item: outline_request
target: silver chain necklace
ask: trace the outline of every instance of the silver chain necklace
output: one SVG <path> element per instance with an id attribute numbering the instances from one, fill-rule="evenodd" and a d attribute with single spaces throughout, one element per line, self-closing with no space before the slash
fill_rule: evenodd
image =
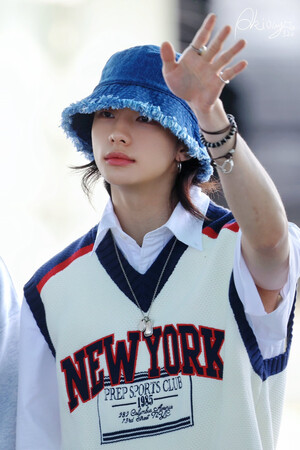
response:
<path id="1" fill-rule="evenodd" d="M 177 237 L 174 241 L 170 251 L 164 265 L 162 270 L 155 288 L 153 296 L 151 301 L 150 306 L 146 314 L 143 311 L 139 303 L 130 283 L 122 263 L 116 243 L 112 233 L 112 236 L 116 255 L 119 263 L 129 288 L 137 306 L 142 314 L 142 318 L 139 323 L 138 327 L 139 331 L 143 332 L 145 337 L 152 336 L 153 332 L 153 324 L 150 318 L 150 312 L 153 302 L 156 297 L 157 291 L 163 275 L 169 260 L 177 242 Z"/>

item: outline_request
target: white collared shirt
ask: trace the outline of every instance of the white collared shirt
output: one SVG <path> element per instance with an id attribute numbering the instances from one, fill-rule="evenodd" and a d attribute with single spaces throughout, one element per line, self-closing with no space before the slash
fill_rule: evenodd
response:
<path id="1" fill-rule="evenodd" d="M 152 264 L 172 236 L 175 235 L 177 239 L 185 244 L 201 251 L 202 249 L 202 233 L 203 221 L 196 218 L 184 209 L 180 203 L 178 203 L 168 221 L 160 227 L 148 233 L 144 236 L 143 243 L 141 247 L 137 244 L 135 240 L 124 232 L 121 227 L 117 217 L 114 212 L 111 200 L 109 200 L 103 213 L 101 220 L 99 224 L 93 249 L 93 253 L 97 248 L 109 229 L 111 230 L 118 246 L 132 267 L 140 273 L 144 274 Z M 193 189 L 192 194 L 194 205 L 205 215 L 209 205 L 210 200 L 208 196 L 202 193 L 200 189 Z"/>

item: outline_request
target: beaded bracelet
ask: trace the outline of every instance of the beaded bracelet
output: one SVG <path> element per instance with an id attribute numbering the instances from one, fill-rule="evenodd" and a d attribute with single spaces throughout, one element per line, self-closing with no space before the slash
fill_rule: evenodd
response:
<path id="1" fill-rule="evenodd" d="M 214 158 L 213 159 L 209 151 L 208 152 L 211 158 L 211 164 L 214 168 L 218 168 L 221 172 L 225 174 L 229 174 L 232 170 L 234 166 L 233 154 L 235 153 L 235 149 L 237 140 L 237 133 L 236 131 L 234 141 L 233 148 L 226 153 L 227 154 Z M 224 163 L 220 165 L 215 161 L 220 159 L 225 159 Z M 228 168 L 226 167 L 229 166 Z"/>
<path id="2" fill-rule="evenodd" d="M 230 114 L 227 114 L 227 117 L 230 123 L 230 128 L 229 132 L 225 137 L 220 140 L 216 142 L 207 142 L 202 133 L 200 136 L 200 140 L 203 145 L 207 148 L 216 148 L 221 146 L 227 142 L 237 131 L 237 124 L 236 124 L 234 116 Z M 219 132 L 215 133 L 219 135 Z M 210 133 L 208 134 L 212 134 L 214 133 Z"/>

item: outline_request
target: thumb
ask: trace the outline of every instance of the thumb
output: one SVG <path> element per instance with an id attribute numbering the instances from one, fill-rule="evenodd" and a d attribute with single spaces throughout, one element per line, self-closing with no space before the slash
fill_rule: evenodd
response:
<path id="1" fill-rule="evenodd" d="M 160 53 L 163 64 L 163 73 L 165 74 L 175 69 L 177 65 L 175 51 L 171 43 L 169 42 L 164 42 L 161 46 Z"/>

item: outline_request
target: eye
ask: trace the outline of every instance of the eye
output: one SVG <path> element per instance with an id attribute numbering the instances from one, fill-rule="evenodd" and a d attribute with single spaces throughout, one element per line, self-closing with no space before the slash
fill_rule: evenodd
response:
<path id="1" fill-rule="evenodd" d="M 148 116 L 139 116 L 137 120 L 144 123 L 150 123 L 152 122 L 152 118 L 151 120 Z"/>
<path id="2" fill-rule="evenodd" d="M 111 111 L 107 110 L 99 110 L 101 111 L 97 111 L 96 115 L 97 117 L 112 118 L 114 117 Z"/>

